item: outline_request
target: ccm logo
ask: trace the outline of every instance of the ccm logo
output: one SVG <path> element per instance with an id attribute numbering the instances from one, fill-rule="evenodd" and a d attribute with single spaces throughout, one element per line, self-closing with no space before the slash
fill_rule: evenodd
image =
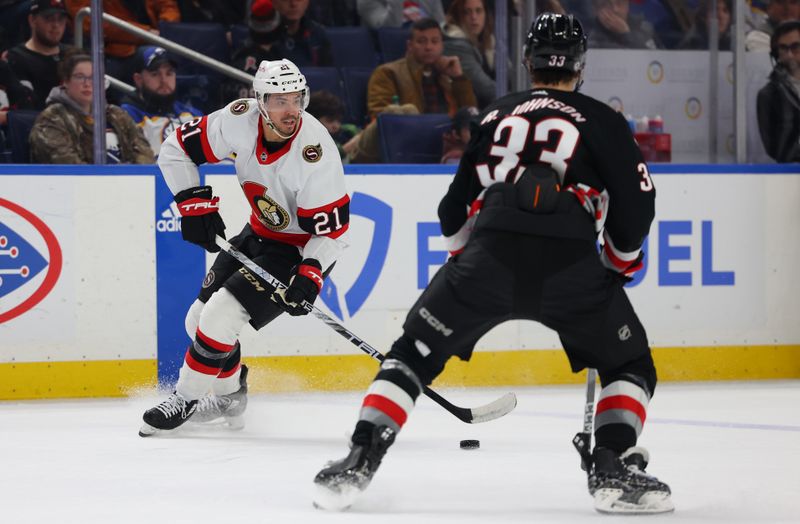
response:
<path id="1" fill-rule="evenodd" d="M 254 286 L 257 291 L 260 291 L 264 292 L 268 290 L 263 287 L 258 279 L 253 275 L 245 268 L 241 267 L 239 271 L 244 277 L 244 278 Z"/>
<path id="2" fill-rule="evenodd" d="M 437 331 L 441 332 L 446 338 L 451 335 L 453 331 L 452 329 L 448 328 L 440 321 L 435 317 L 423 306 L 419 311 L 419 315 L 432 327 Z"/>

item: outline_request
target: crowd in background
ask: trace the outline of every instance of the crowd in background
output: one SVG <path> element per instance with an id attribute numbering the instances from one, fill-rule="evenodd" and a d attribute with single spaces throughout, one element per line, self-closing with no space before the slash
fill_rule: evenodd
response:
<path id="1" fill-rule="evenodd" d="M 408 29 L 407 54 L 378 65 L 369 78 L 362 107 L 356 112 L 334 93 L 313 88 L 309 112 L 320 118 L 334 137 L 346 162 L 377 162 L 381 160 L 376 118 L 380 114 L 446 113 L 453 118 L 453 127 L 444 140 L 443 162 L 456 162 L 469 132 L 462 123 L 494 99 L 497 61 L 494 28 L 494 0 L 103 0 L 104 11 L 158 36 L 162 23 L 215 23 L 225 27 L 228 46 L 224 62 L 253 75 L 261 60 L 288 58 L 300 67 L 338 67 L 326 27 L 364 26 L 374 33 L 385 26 Z M 576 14 L 589 34 L 589 49 L 708 49 L 710 18 L 715 6 L 719 32 L 718 49 L 730 50 L 734 1 L 746 2 L 747 51 L 770 53 L 778 66 L 759 97 L 759 122 L 780 122 L 781 130 L 761 129 L 767 152 L 778 161 L 800 161 L 800 44 L 800 28 L 785 25 L 800 18 L 800 0 L 536 0 L 536 10 Z M 90 0 L 0 0 L 0 129 L 5 129 L 16 112 L 38 112 L 30 137 L 30 160 L 45 163 L 92 163 L 91 60 L 87 50 L 71 49 L 73 21 L 79 10 L 90 5 Z M 251 96 L 249 85 L 225 79 L 209 85 L 203 97 L 190 97 L 191 86 L 180 85 L 180 64 L 164 49 L 149 44 L 109 24 L 104 24 L 106 73 L 137 88 L 134 94 L 107 89 L 108 161 L 150 163 L 158 153 L 161 141 L 178 125 L 239 97 Z M 143 147 L 128 152 L 128 132 L 138 127 Z M 507 0 L 511 16 L 520 11 L 519 0 Z M 778 43 L 773 36 L 780 25 L 782 41 Z M 88 16 L 82 29 L 88 41 Z"/>

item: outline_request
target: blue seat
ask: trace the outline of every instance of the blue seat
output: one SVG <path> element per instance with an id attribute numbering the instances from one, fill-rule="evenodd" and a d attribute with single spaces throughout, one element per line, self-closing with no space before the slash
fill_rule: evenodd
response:
<path id="1" fill-rule="evenodd" d="M 410 29 L 401 27 L 382 27 L 377 29 L 377 35 L 378 45 L 382 58 L 382 62 L 390 62 L 404 57 L 407 50 L 407 44 L 410 34 Z"/>
<path id="2" fill-rule="evenodd" d="M 249 37 L 249 30 L 248 26 L 240 24 L 235 25 L 231 26 L 231 55 L 244 46 Z"/>
<path id="3" fill-rule="evenodd" d="M 367 91 L 368 83 L 373 71 L 371 68 L 342 68 L 341 73 L 344 83 L 346 98 L 346 102 L 349 114 L 347 118 L 351 122 L 359 126 L 364 126 L 367 122 L 368 117 L 367 112 Z"/>
<path id="4" fill-rule="evenodd" d="M 11 163 L 26 164 L 31 162 L 29 140 L 29 136 L 34 123 L 40 112 L 32 110 L 10 110 L 7 115 L 8 129 L 8 140 L 11 151 Z"/>
<path id="5" fill-rule="evenodd" d="M 304 67 L 300 70 L 306 78 L 310 90 L 312 94 L 316 91 L 325 90 L 337 96 L 341 100 L 344 105 L 345 101 L 345 93 L 341 78 L 338 69 L 334 67 Z"/>
<path id="6" fill-rule="evenodd" d="M 380 137 L 382 161 L 388 163 L 418 163 L 423 164 L 440 163 L 443 145 L 442 135 L 453 127 L 451 118 L 446 114 L 401 115 L 379 114 L 377 120 L 378 130 Z"/>
<path id="7" fill-rule="evenodd" d="M 334 65 L 338 67 L 368 67 L 375 68 L 378 64 L 378 54 L 372 36 L 367 28 L 363 27 L 327 27 L 326 33 L 331 43 Z"/>
<path id="8" fill-rule="evenodd" d="M 161 36 L 174 42 L 189 48 L 205 56 L 219 61 L 225 64 L 230 64 L 230 51 L 227 40 L 225 27 L 221 24 L 211 23 L 180 23 L 160 22 L 159 27 Z M 178 73 L 183 74 L 205 74 L 211 79 L 221 79 L 221 74 L 196 62 L 173 53 L 178 65 Z"/>
<path id="9" fill-rule="evenodd" d="M 210 84 L 207 75 L 177 75 L 176 80 L 176 99 L 184 103 L 187 103 L 207 114 L 219 108 L 214 106 L 215 102 L 210 95 Z"/>

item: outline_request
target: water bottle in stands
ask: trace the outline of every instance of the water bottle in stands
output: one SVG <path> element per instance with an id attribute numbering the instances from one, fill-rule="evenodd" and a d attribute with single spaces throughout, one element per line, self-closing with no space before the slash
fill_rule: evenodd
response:
<path id="1" fill-rule="evenodd" d="M 661 115 L 656 115 L 654 118 L 650 119 L 648 128 L 650 133 L 660 134 L 664 132 L 663 121 Z"/>

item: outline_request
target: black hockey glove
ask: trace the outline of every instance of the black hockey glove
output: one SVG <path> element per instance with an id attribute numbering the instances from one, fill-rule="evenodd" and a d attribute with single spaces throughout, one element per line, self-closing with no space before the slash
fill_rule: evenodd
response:
<path id="1" fill-rule="evenodd" d="M 314 259 L 304 259 L 296 268 L 287 288 L 279 290 L 272 294 L 272 298 L 280 308 L 293 316 L 299 316 L 308 314 L 307 310 L 301 306 L 304 300 L 313 305 L 323 285 L 323 277 L 320 263 Z"/>
<path id="2" fill-rule="evenodd" d="M 219 213 L 219 197 L 212 198 L 212 188 L 208 186 L 199 186 L 182 191 L 175 195 L 174 199 L 181 215 L 181 231 L 184 240 L 198 245 L 213 253 L 220 250 L 215 241 L 215 236 L 219 235 L 225 238 L 225 225 Z"/>

